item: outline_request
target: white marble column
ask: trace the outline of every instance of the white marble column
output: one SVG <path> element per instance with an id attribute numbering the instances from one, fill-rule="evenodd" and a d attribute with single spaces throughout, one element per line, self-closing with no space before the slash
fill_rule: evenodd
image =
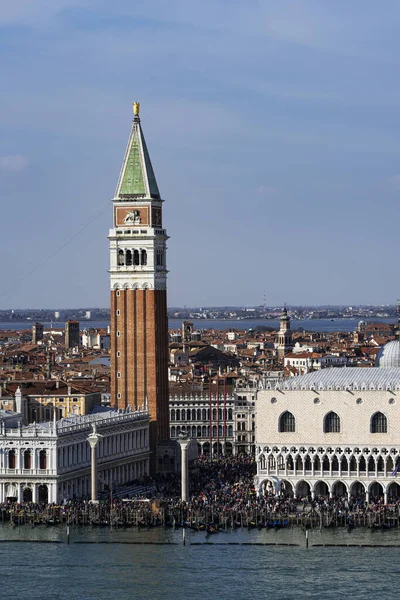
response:
<path id="1" fill-rule="evenodd" d="M 177 439 L 181 447 L 181 498 L 182 502 L 188 502 L 189 490 L 188 459 L 188 448 L 191 441 L 190 439 L 181 439 Z"/>
<path id="2" fill-rule="evenodd" d="M 98 502 L 98 483 L 97 460 L 97 447 L 99 440 L 101 436 L 97 432 L 96 426 L 97 425 L 93 424 L 93 430 L 88 439 L 91 449 L 91 498 L 92 502 Z"/>

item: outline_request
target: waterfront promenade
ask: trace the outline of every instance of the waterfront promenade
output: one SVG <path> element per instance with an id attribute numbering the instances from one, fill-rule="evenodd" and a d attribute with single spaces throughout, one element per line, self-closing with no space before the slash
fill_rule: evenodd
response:
<path id="1" fill-rule="evenodd" d="M 284 495 L 257 497 L 254 487 L 255 464 L 251 457 L 244 455 L 211 460 L 202 456 L 193 465 L 190 472 L 190 488 L 189 503 L 180 502 L 180 478 L 176 475 L 165 475 L 133 482 L 131 487 L 109 490 L 98 504 L 93 504 L 86 499 L 75 498 L 58 505 L 49 505 L 6 503 L 0 505 L 0 519 L 3 524 L 8 523 L 13 527 L 25 525 L 32 526 L 66 524 L 78 526 L 121 528 L 130 527 L 187 527 L 195 531 L 207 531 L 211 533 L 238 528 L 282 528 L 295 526 L 307 529 L 318 528 L 345 527 L 349 528 L 362 527 L 389 529 L 398 527 L 400 520 L 400 499 L 391 497 L 385 506 L 382 498 L 372 498 L 367 505 L 364 497 L 340 498 L 317 497 L 313 500 L 306 498 L 296 498 Z"/>

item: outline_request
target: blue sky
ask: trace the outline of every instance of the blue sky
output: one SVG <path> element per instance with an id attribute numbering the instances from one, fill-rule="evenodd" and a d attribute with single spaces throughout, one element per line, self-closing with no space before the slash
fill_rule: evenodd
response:
<path id="1" fill-rule="evenodd" d="M 140 100 L 142 124 L 161 193 L 165 199 L 164 220 L 168 233 L 169 305 L 261 305 L 265 289 L 267 304 L 394 303 L 398 295 L 400 164 L 399 2 L 391 0 L 379 4 L 373 0 L 205 0 L 201 3 L 190 0 L 20 0 L 2 4 L 0 15 L 0 176 L 1 212 L 0 308 L 108 306 L 108 232 L 112 219 L 111 202 L 130 129 L 132 100 Z"/>

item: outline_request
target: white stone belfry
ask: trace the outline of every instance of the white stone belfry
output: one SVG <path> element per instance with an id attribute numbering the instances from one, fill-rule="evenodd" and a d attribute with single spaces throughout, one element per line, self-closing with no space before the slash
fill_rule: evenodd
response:
<path id="1" fill-rule="evenodd" d="M 166 230 L 162 228 L 162 200 L 160 195 L 141 126 L 139 116 L 136 112 L 113 202 L 114 218 L 114 227 L 109 231 L 110 251 L 110 280 L 111 290 L 126 289 L 166 290 L 167 280 L 166 257 L 166 242 L 168 238 Z"/>

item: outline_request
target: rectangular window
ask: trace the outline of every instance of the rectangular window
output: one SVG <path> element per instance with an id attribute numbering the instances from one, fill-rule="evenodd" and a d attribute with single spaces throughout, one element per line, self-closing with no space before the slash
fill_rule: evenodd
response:
<path id="1" fill-rule="evenodd" d="M 121 373 L 119 372 L 117 372 L 117 378 L 121 378 Z"/>
<path id="2" fill-rule="evenodd" d="M 119 351 L 117 351 L 117 357 L 120 357 L 121 356 L 121 352 Z"/>
<path id="3" fill-rule="evenodd" d="M 117 337 L 120 337 L 120 331 L 117 331 Z"/>
<path id="4" fill-rule="evenodd" d="M 118 308 L 116 311 L 116 316 L 120 316 L 120 311 Z"/>
<path id="5" fill-rule="evenodd" d="M 120 399 L 121 399 L 121 393 L 117 393 L 117 398 Z"/>
<path id="6" fill-rule="evenodd" d="M 117 290 L 116 295 L 118 298 L 120 296 L 120 292 L 121 291 Z"/>

